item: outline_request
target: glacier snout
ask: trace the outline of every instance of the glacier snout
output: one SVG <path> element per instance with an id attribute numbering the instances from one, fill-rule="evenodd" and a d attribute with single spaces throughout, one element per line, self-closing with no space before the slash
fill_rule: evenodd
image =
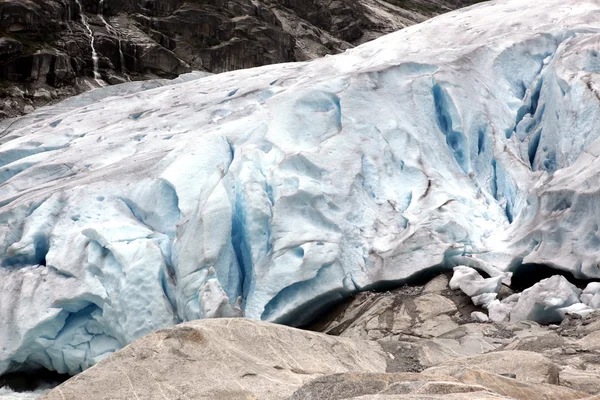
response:
<path id="1" fill-rule="evenodd" d="M 522 264 L 543 264 L 583 279 L 600 278 L 599 140 L 600 98 L 600 2 L 591 0 L 576 2 L 507 0 L 470 7 L 384 37 L 341 54 L 307 63 L 284 64 L 204 77 L 200 75 L 170 85 L 109 97 L 92 103 L 75 98 L 14 122 L 0 136 L 0 372 L 41 367 L 73 375 L 148 332 L 191 319 L 245 315 L 252 318 L 297 325 L 308 322 L 321 308 L 358 291 L 402 283 L 428 271 L 464 265 L 486 273 L 493 282 L 507 281 Z"/>

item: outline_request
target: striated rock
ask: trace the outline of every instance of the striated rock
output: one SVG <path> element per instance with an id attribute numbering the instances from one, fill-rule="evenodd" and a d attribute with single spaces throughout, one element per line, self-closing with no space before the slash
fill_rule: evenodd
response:
<path id="1" fill-rule="evenodd" d="M 589 395 L 584 392 L 580 392 L 556 385 L 541 383 L 534 384 L 517 380 L 509 377 L 464 367 L 465 368 L 454 370 L 451 376 L 456 378 L 461 382 L 465 384 L 478 385 L 486 388 L 491 391 L 498 393 L 513 399 L 524 400 L 568 400 L 585 398 Z"/>
<path id="2" fill-rule="evenodd" d="M 204 398 L 229 400 L 242 399 L 283 399 L 290 395 L 304 383 L 319 376 L 336 373 L 355 372 L 385 372 L 386 362 L 380 348 L 376 343 L 337 338 L 278 325 L 243 319 L 211 319 L 191 322 L 155 332 L 135 342 L 96 365 L 56 388 L 42 398 L 46 400 L 91 399 L 125 399 Z"/>
<path id="3" fill-rule="evenodd" d="M 311 381 L 299 389 L 291 396 L 289 400 L 308 400 L 319 399 L 338 400 L 360 398 L 359 396 L 372 395 L 376 394 L 388 398 L 388 396 L 413 394 L 418 395 L 466 393 L 470 393 L 486 391 L 482 386 L 465 384 L 452 377 L 430 376 L 423 374 L 408 373 L 398 374 L 368 374 L 352 373 L 350 374 L 338 374 L 321 377 Z"/>
<path id="4" fill-rule="evenodd" d="M 558 384 L 559 380 L 559 368 L 547 358 L 537 353 L 522 351 L 499 351 L 471 357 L 456 359 L 425 370 L 424 372 L 431 374 L 448 375 L 452 376 L 465 367 L 495 374 L 508 376 L 524 382 Z"/>
<path id="5" fill-rule="evenodd" d="M 428 282 L 423 288 L 422 293 L 441 293 L 448 290 L 449 284 L 449 280 L 447 275 L 442 274 L 437 276 Z"/>
<path id="6" fill-rule="evenodd" d="M 502 396 L 506 398 L 521 400 L 571 400 L 585 398 L 589 394 L 554 385 L 546 384 L 535 384 L 518 381 L 514 379 L 467 368 L 456 371 L 453 376 L 408 373 L 400 374 L 367 374 L 355 373 L 331 375 L 318 378 L 309 382 L 299 389 L 291 396 L 289 400 L 306 400 L 319 399 L 338 400 L 371 398 L 368 396 L 379 396 L 383 399 L 403 398 L 408 395 L 412 398 L 425 399 L 432 395 L 442 396 L 462 395 L 464 399 L 470 396 Z"/>
<path id="7" fill-rule="evenodd" d="M 492 326 L 488 326 L 475 324 L 468 325 L 464 325 L 441 336 L 427 340 L 418 342 L 414 345 L 418 350 L 418 359 L 420 364 L 424 367 L 431 367 L 457 358 L 473 356 L 493 351 L 499 349 L 503 343 L 496 338 L 498 330 Z"/>
<path id="8" fill-rule="evenodd" d="M 472 323 L 472 315 L 484 322 L 487 316 L 478 311 L 462 317 L 460 311 L 465 305 L 461 302 L 469 297 L 452 297 L 460 291 L 452 292 L 442 283 L 449 284 L 446 275 L 440 275 L 422 287 L 407 287 L 387 293 L 364 293 L 356 297 L 325 318 L 335 318 L 325 324 L 330 333 L 342 335 L 361 335 L 365 338 L 375 338 L 388 355 L 387 373 L 404 372 L 420 372 L 432 367 L 461 365 L 452 370 L 442 369 L 442 374 L 471 376 L 476 371 L 476 376 L 492 373 L 492 380 L 496 380 L 495 373 L 505 374 L 509 386 L 514 383 L 517 372 L 498 369 L 493 365 L 512 365 L 514 359 L 529 358 L 532 363 L 540 362 L 547 369 L 535 381 L 560 383 L 561 388 L 551 387 L 549 391 L 542 388 L 536 388 L 531 392 L 519 386 L 515 386 L 517 392 L 523 391 L 533 399 L 562 398 L 562 387 L 567 388 L 565 398 L 570 398 L 572 392 L 593 394 L 600 391 L 600 336 L 597 332 L 600 328 L 600 312 L 583 317 L 568 314 L 561 325 L 543 326 L 533 321 Z M 455 325 L 454 329 L 437 331 L 441 318 Z M 501 357 L 500 361 L 487 360 L 477 361 L 478 356 Z M 518 369 L 535 371 L 536 367 L 522 366 Z M 523 379 L 530 379 L 525 375 L 519 375 L 520 384 L 525 384 Z M 512 293 L 516 303 L 520 295 Z M 395 331 L 388 326 L 402 327 Z M 500 356 L 502 351 L 508 351 L 508 355 Z M 469 383 L 483 384 L 472 379 Z M 388 321 L 394 321 L 395 325 L 387 325 Z M 479 362 L 482 367 L 472 367 Z"/>
<path id="9" fill-rule="evenodd" d="M 478 392 L 445 394 L 411 395 L 369 395 L 352 398 L 351 400 L 447 400 L 488 400 L 507 399 L 509 398 L 493 393 L 480 391 Z"/>
<path id="10" fill-rule="evenodd" d="M 438 294 L 427 293 L 418 297 L 414 300 L 415 306 L 415 310 L 418 314 L 421 320 L 427 320 L 443 314 L 455 313 L 457 309 L 456 305 L 452 301 L 445 297 Z"/>
<path id="11" fill-rule="evenodd" d="M 385 293 L 359 293 L 352 300 L 341 305 L 325 316 L 315 325 L 311 329 L 334 335 L 356 338 L 376 340 L 399 335 L 404 335 L 422 337 L 435 337 L 458 328 L 458 321 L 462 320 L 460 309 L 465 305 L 461 296 L 456 297 L 446 286 L 449 279 L 444 275 L 440 275 L 424 287 L 414 287 L 408 286 Z M 465 314 L 465 318 L 469 315 L 470 311 Z M 466 307 L 473 307 L 469 303 Z"/>
<path id="12" fill-rule="evenodd" d="M 594 365 L 587 364 L 586 367 L 591 367 L 590 370 L 583 370 L 580 365 L 566 366 L 563 367 L 560 372 L 560 384 L 563 386 L 585 392 L 589 394 L 600 393 L 600 371 L 597 363 Z"/>

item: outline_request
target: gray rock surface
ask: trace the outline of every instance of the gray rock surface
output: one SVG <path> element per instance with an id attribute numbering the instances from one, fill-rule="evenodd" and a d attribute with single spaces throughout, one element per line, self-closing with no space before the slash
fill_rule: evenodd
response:
<path id="1" fill-rule="evenodd" d="M 354 398 L 361 396 L 372 395 L 388 396 L 414 394 L 422 395 L 483 392 L 487 391 L 483 386 L 465 384 L 454 378 L 412 373 L 390 374 L 354 374 L 339 374 L 322 377 L 311 381 L 295 392 L 289 400 L 308 400 L 317 399 L 340 400 Z"/>
<path id="2" fill-rule="evenodd" d="M 307 381 L 326 374 L 353 372 L 384 372 L 386 367 L 385 357 L 377 343 L 334 337 L 278 325 L 241 319 L 210 319 L 191 322 L 155 332 L 137 341 L 51 391 L 42 399 L 96 399 L 190 399 L 282 399 L 289 396 Z"/>
<path id="3" fill-rule="evenodd" d="M 425 373 L 417 374 L 413 373 L 385 374 L 364 374 L 354 373 L 330 375 L 314 379 L 299 389 L 291 396 L 289 400 L 307 400 L 318 399 L 339 400 L 373 398 L 391 399 L 398 398 L 410 398 L 425 399 L 429 396 L 464 396 L 459 398 L 489 398 L 487 397 L 526 400 L 563 400 L 578 399 L 588 397 L 586 393 L 576 391 L 556 385 L 531 383 L 518 381 L 514 379 L 469 368 L 456 369 L 453 375 L 438 375 Z"/>
<path id="4" fill-rule="evenodd" d="M 481 323 L 473 320 L 472 313 L 480 313 L 480 319 L 487 314 L 473 306 L 469 298 L 459 290 L 453 291 L 448 289 L 448 276 L 440 275 L 423 286 L 408 286 L 386 293 L 361 293 L 351 301 L 338 307 L 311 328 L 331 334 L 349 337 L 376 340 L 388 355 L 388 373 L 427 371 L 444 375 L 457 376 L 474 367 L 479 373 L 504 374 L 504 378 L 516 378 L 520 383 L 546 384 L 592 394 L 600 393 L 600 312 L 583 317 L 576 315 L 567 316 L 560 325 L 544 326 L 532 321 L 526 321 L 494 323 L 490 322 Z M 515 295 L 504 288 L 504 296 Z"/>
<path id="5" fill-rule="evenodd" d="M 559 368 L 549 359 L 535 352 L 517 351 L 498 351 L 476 356 L 455 359 L 425 370 L 424 373 L 444 375 L 453 375 L 465 368 L 469 368 L 489 373 L 494 373 L 503 376 L 511 377 L 523 382 L 534 383 L 539 383 L 558 384 L 559 380 Z"/>

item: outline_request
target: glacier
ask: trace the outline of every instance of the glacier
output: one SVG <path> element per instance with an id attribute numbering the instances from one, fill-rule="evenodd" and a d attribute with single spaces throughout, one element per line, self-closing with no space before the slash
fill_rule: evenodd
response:
<path id="1" fill-rule="evenodd" d="M 201 318 L 240 316 L 299 326 L 306 323 L 330 305 L 359 291 L 392 287 L 428 274 L 464 265 L 505 283 L 530 266 L 540 266 L 590 281 L 600 279 L 600 78 L 600 1 L 506 0 L 481 4 L 444 15 L 336 55 L 305 63 L 283 64 L 209 76 L 193 75 L 173 83 L 100 89 L 3 125 L 0 137 L 0 373 L 40 368 L 71 374 L 78 373 L 146 333 L 181 322 Z M 591 304 L 597 291 L 591 286 L 586 301 Z"/>

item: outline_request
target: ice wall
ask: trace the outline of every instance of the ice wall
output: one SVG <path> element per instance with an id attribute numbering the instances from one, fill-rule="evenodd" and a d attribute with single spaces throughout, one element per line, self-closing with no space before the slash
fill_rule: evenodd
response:
<path id="1" fill-rule="evenodd" d="M 196 318 L 242 315 L 296 325 L 306 322 L 319 308 L 357 291 L 399 283 L 432 269 L 467 265 L 508 281 L 512 270 L 527 262 L 572 272 L 578 278 L 599 278 L 600 146 L 600 1 L 567 2 L 560 0 L 509 0 L 487 3 L 438 17 L 338 55 L 307 63 L 277 65 L 206 77 L 128 94 L 116 92 L 78 99 L 12 123 L 0 136 L 0 372 L 39 366 L 62 373 L 77 373 L 135 339 L 155 329 Z"/>

